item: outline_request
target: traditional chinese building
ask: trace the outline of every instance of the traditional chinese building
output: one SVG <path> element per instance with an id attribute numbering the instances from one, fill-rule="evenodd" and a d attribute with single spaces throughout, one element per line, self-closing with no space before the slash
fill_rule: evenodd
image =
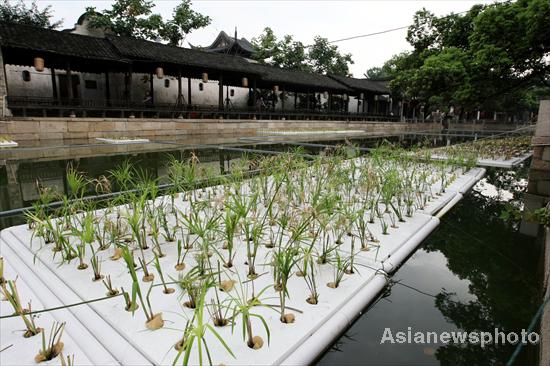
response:
<path id="1" fill-rule="evenodd" d="M 210 46 L 204 47 L 200 47 L 191 45 L 192 48 L 208 52 L 235 55 L 250 59 L 254 51 L 254 47 L 247 39 L 243 38 L 239 39 L 237 36 L 237 29 L 235 29 L 235 33 L 234 37 L 230 37 L 226 32 L 222 31 L 219 34 Z"/>
<path id="2" fill-rule="evenodd" d="M 134 117 L 238 118 L 362 120 L 398 120 L 399 109 L 389 96 L 387 83 L 283 69 L 259 64 L 247 59 L 252 51 L 250 43 L 243 39 L 232 38 L 222 32 L 210 46 L 200 50 L 176 47 L 154 42 L 86 31 L 85 18 L 81 18 L 73 30 L 57 31 L 18 24 L 0 23 L 1 68 L 0 95 L 2 116 L 19 116 Z"/>

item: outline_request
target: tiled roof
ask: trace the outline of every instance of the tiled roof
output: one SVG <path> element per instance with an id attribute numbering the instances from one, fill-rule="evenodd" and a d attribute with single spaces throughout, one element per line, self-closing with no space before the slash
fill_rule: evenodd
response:
<path id="1" fill-rule="evenodd" d="M 102 60 L 122 60 L 121 56 L 106 39 L 75 34 L 40 28 L 32 26 L 18 24 L 4 23 L 0 23 L 0 42 L 3 46 L 44 52 L 56 53 L 61 55 Z"/>
<path id="2" fill-rule="evenodd" d="M 389 80 L 378 80 L 364 79 L 352 78 L 335 75 L 330 75 L 331 78 L 355 90 L 360 91 L 371 92 L 383 94 L 389 94 Z"/>
<path id="3" fill-rule="evenodd" d="M 51 30 L 11 23 L 0 23 L 0 43 L 3 47 L 18 48 L 32 51 L 56 53 L 65 56 L 79 57 L 93 61 L 109 60 L 135 62 L 139 61 L 165 63 L 191 67 L 198 69 L 223 71 L 246 75 L 257 75 L 261 84 L 273 84 L 293 86 L 297 89 L 303 90 L 332 91 L 345 93 L 354 90 L 362 90 L 364 84 L 367 89 L 379 92 L 387 92 L 387 86 L 360 79 L 353 79 L 342 77 L 336 77 L 257 64 L 239 56 L 213 53 L 192 49 L 177 47 L 139 39 L 109 35 L 105 38 L 101 38 Z"/>
<path id="4" fill-rule="evenodd" d="M 296 85 L 304 87 L 318 88 L 329 91 L 335 91 L 348 92 L 352 90 L 340 83 L 325 75 L 313 73 L 280 68 L 276 67 L 251 63 L 250 67 L 254 68 L 262 73 L 262 80 L 273 83 Z"/>

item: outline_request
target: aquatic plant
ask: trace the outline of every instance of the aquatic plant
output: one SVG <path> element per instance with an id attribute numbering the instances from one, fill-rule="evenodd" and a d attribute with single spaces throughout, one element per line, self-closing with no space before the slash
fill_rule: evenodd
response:
<path id="1" fill-rule="evenodd" d="M 35 357 L 35 361 L 38 363 L 51 360 L 56 357 L 60 354 L 64 346 L 63 342 L 61 340 L 65 327 L 65 322 L 61 323 L 55 322 L 53 323 L 47 343 L 46 338 L 45 331 L 41 332 L 42 334 L 42 346 L 38 353 Z"/>

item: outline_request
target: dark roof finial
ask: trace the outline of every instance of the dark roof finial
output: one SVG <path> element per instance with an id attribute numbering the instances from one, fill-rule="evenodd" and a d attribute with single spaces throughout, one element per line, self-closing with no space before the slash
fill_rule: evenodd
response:
<path id="1" fill-rule="evenodd" d="M 235 26 L 235 35 L 234 36 L 236 42 L 238 38 L 237 37 L 237 26 Z"/>

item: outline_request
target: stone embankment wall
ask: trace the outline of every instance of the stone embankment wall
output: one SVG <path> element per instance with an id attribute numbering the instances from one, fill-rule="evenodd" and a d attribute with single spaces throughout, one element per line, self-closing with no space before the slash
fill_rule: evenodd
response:
<path id="1" fill-rule="evenodd" d="M 440 125 L 433 123 L 370 122 L 324 121 L 250 120 L 208 119 L 139 119 L 135 118 L 121 119 L 86 118 L 16 118 L 0 123 L 0 134 L 10 136 L 14 141 L 43 140 L 89 139 L 99 137 L 143 137 L 152 139 L 174 137 L 185 135 L 254 135 L 261 131 L 310 131 L 359 130 L 375 133 L 391 133 L 413 131 L 440 130 Z"/>

